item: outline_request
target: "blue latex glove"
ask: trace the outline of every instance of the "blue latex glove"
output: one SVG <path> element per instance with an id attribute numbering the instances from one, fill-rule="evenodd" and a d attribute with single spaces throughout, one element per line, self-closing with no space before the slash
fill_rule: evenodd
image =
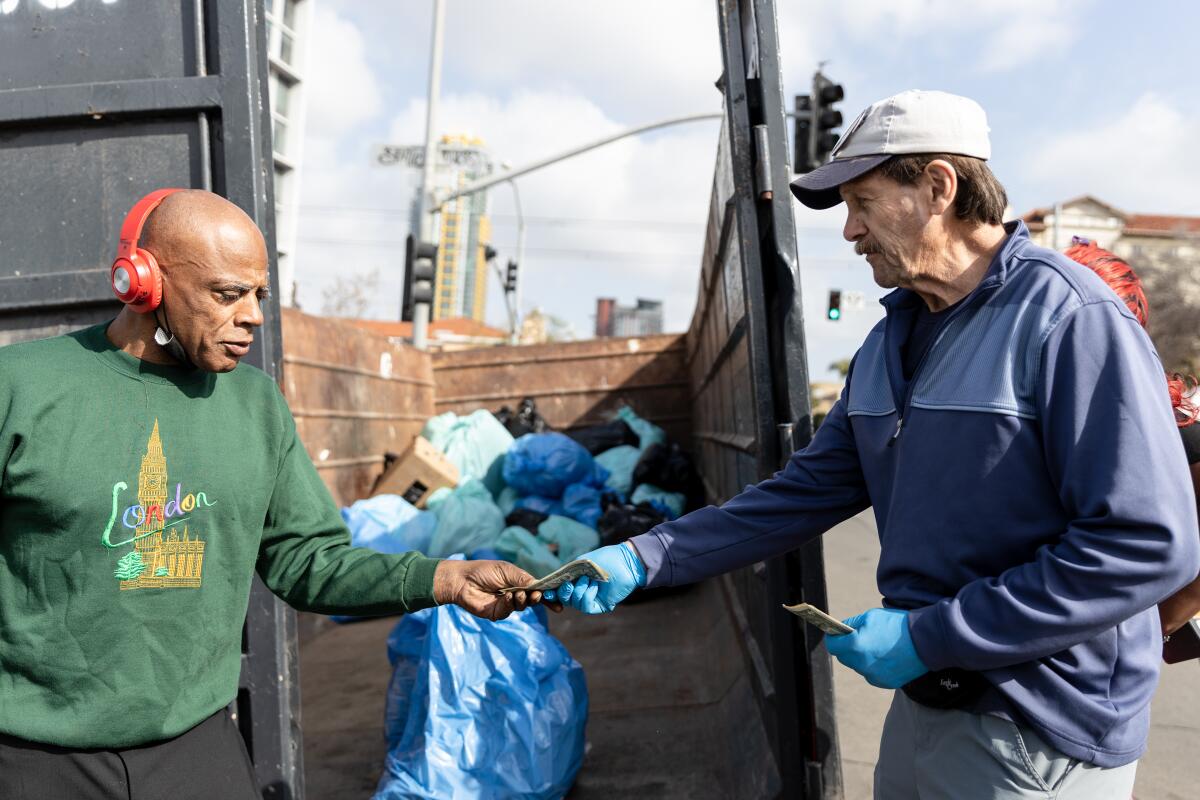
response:
<path id="1" fill-rule="evenodd" d="M 595 582 L 586 577 L 581 577 L 572 583 L 566 583 L 554 590 L 544 592 L 544 599 L 551 601 L 559 601 L 586 614 L 598 614 L 610 612 L 636 588 L 644 586 L 646 582 L 645 568 L 632 545 L 626 542 L 619 545 L 604 547 L 579 556 L 593 561 L 609 574 L 608 582 Z"/>
<path id="2" fill-rule="evenodd" d="M 870 684 L 881 688 L 896 689 L 928 672 L 928 668 L 921 660 L 912 641 L 907 620 L 908 611 L 877 608 L 845 620 L 845 624 L 856 629 L 853 633 L 841 635 L 825 635 L 827 650 L 846 666 L 863 675 Z"/>

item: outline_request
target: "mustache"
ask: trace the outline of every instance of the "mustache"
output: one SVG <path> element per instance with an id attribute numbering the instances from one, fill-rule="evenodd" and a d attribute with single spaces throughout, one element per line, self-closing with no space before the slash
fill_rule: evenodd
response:
<path id="1" fill-rule="evenodd" d="M 857 255 L 862 256 L 881 253 L 882 251 L 878 246 L 864 239 L 856 242 L 854 248 Z"/>

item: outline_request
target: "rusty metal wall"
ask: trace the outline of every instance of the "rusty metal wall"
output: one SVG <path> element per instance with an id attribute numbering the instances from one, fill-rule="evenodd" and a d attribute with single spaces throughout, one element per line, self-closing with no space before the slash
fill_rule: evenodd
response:
<path id="1" fill-rule="evenodd" d="M 434 380 L 429 354 L 404 346 L 394 345 L 386 338 L 337 320 L 310 316 L 294 309 L 282 309 L 283 390 L 297 424 L 299 436 L 338 504 L 346 505 L 366 496 L 383 465 L 385 452 L 402 453 L 434 412 Z"/>
<path id="2" fill-rule="evenodd" d="M 663 427 L 672 438 L 687 443 L 691 427 L 691 408 L 684 336 L 672 334 L 630 338 L 613 338 L 529 346 L 496 347 L 437 354 L 433 355 L 433 373 L 437 387 L 436 412 L 453 411 L 462 414 L 478 409 L 496 410 L 505 405 L 515 408 L 524 397 L 532 397 L 549 424 L 560 431 L 606 422 L 621 405 L 628 404 L 641 416 Z"/>

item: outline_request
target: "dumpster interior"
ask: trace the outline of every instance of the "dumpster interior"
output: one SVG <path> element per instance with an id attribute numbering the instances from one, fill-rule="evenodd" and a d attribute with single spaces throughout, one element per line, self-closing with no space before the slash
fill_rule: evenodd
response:
<path id="1" fill-rule="evenodd" d="M 685 336 L 662 336 L 436 354 L 431 358 L 346 324 L 285 311 L 285 388 L 302 438 L 336 500 L 344 505 L 368 495 L 384 464 L 367 454 L 401 450 L 432 414 L 453 411 L 465 416 L 479 409 L 519 408 L 521 400 L 531 396 L 550 427 L 568 431 L 609 421 L 621 406 L 632 406 L 677 442 L 692 443 L 691 386 Z M 613 614 L 589 618 L 570 610 L 550 616 L 549 630 L 584 668 L 589 700 L 583 765 L 569 798 L 624 796 L 754 798 L 778 796 L 782 786 L 769 721 L 763 714 L 761 697 L 772 697 L 771 677 L 748 632 L 747 611 L 734 579 L 725 577 L 627 602 Z M 393 669 L 387 658 L 387 639 L 398 617 L 336 625 L 324 617 L 302 613 L 300 620 L 303 751 L 308 794 L 318 798 L 367 797 L 376 789 L 389 749 L 384 737 L 384 706 Z M 715 465 L 725 483 L 745 473 L 726 459 Z M 697 465 L 711 496 L 714 477 L 702 460 Z"/>
<path id="2" fill-rule="evenodd" d="M 754 670 L 747 670 L 725 581 L 714 579 L 652 600 L 622 605 L 614 614 L 592 618 L 567 611 L 551 617 L 550 630 L 585 668 L 590 698 L 584 765 L 568 798 L 579 800 L 634 796 L 667 798 L 760 798 L 778 793 L 778 780 L 749 682 Z M 386 753 L 382 705 L 392 671 L 385 654 L 387 636 L 397 619 L 385 618 L 347 625 L 326 627 L 301 646 L 301 676 L 305 774 L 309 796 L 336 800 L 369 797 L 377 786 Z"/>

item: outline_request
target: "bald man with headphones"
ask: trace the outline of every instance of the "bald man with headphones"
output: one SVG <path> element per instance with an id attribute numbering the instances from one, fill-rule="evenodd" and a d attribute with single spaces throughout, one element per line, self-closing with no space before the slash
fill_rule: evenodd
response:
<path id="1" fill-rule="evenodd" d="M 0 348 L 0 758 L 0 797 L 45 800 L 256 798 L 259 794 L 245 747 L 226 710 L 237 692 L 242 629 L 253 573 L 294 608 L 322 613 L 367 615 L 401 613 L 449 602 L 493 621 L 541 600 L 540 593 L 496 594 L 503 587 L 525 585 L 533 577 L 507 562 L 444 562 L 414 553 L 389 555 L 351 546 L 348 531 L 296 433 L 294 421 L 278 388 L 265 373 L 241 363 L 263 321 L 262 302 L 268 292 L 268 255 L 263 237 L 248 215 L 209 191 L 163 189 L 140 200 L 125 219 L 111 276 L 113 290 L 125 306 L 115 320 L 61 337 Z"/>

